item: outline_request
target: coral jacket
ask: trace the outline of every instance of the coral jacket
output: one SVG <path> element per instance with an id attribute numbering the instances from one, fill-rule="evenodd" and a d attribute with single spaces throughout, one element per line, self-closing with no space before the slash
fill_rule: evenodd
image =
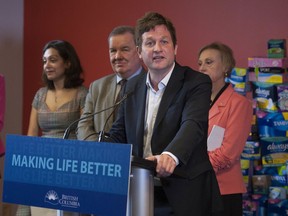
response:
<path id="1" fill-rule="evenodd" d="M 252 115 L 253 115 L 252 103 L 245 97 L 235 92 L 233 88 L 230 84 L 211 108 L 209 112 L 209 126 L 208 133 L 209 135 L 214 125 L 220 126 L 225 129 L 223 141 L 220 147 L 208 152 L 210 160 L 215 171 L 217 178 L 221 194 L 223 195 L 227 194 L 244 193 L 246 192 L 246 187 L 243 180 L 242 171 L 241 173 L 240 157 L 248 137 L 251 130 Z"/>

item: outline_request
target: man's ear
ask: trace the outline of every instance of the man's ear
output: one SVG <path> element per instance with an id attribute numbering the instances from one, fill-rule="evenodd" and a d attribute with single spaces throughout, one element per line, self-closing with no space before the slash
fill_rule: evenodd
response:
<path id="1" fill-rule="evenodd" d="M 142 59 L 141 51 L 141 47 L 137 46 L 136 47 L 136 48 L 139 58 Z"/>
<path id="2" fill-rule="evenodd" d="M 176 43 L 174 50 L 174 54 L 176 57 L 177 53 L 178 45 Z"/>

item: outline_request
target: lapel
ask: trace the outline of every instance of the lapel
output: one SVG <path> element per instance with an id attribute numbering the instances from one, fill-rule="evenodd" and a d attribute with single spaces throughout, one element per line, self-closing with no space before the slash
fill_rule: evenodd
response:
<path id="1" fill-rule="evenodd" d="M 227 104 L 230 98 L 230 96 L 231 98 L 234 90 L 230 84 L 227 88 L 221 95 L 212 107 L 209 112 L 209 120 L 220 114 L 221 114 L 221 110 L 223 110 Z"/>
<path id="2" fill-rule="evenodd" d="M 145 73 L 140 81 L 138 86 L 135 87 L 138 88 L 136 98 L 138 98 L 137 101 L 139 98 L 139 102 L 136 104 L 140 105 L 136 108 L 138 109 L 136 116 L 137 114 L 136 132 L 136 136 L 140 145 L 137 145 L 138 149 L 137 150 L 138 153 L 142 158 L 143 154 L 143 146 L 144 128 L 145 113 L 146 105 L 146 96 L 147 92 L 146 79 L 147 73 Z"/>
<path id="3" fill-rule="evenodd" d="M 170 78 L 167 85 L 161 100 L 154 126 L 154 131 L 156 130 L 159 124 L 164 117 L 170 105 L 173 101 L 178 91 L 183 85 L 184 71 L 183 67 L 180 67 L 176 62 Z"/>
<path id="4" fill-rule="evenodd" d="M 102 109 L 106 109 L 107 107 L 111 107 L 114 105 L 115 101 L 116 85 L 117 85 L 116 80 L 116 75 L 114 74 L 112 75 L 107 77 L 106 80 L 103 80 L 97 89 L 98 89 L 98 93 L 97 91 L 96 94 L 99 94 L 98 99 L 96 106 L 94 106 L 95 112 L 96 112 Z M 112 109 L 104 112 L 95 119 L 101 119 L 103 125 L 112 112 Z M 112 118 L 109 119 L 107 124 L 107 128 L 112 126 L 113 120 L 114 122 L 114 114 L 111 115 L 113 115 Z M 99 125 L 101 125 L 100 122 Z"/>
<path id="5" fill-rule="evenodd" d="M 108 105 L 109 106 L 113 106 L 115 102 L 115 97 L 117 85 L 117 82 L 116 75 L 112 76 L 109 80 L 109 81 L 108 85 L 104 86 L 104 87 L 106 90 L 108 94 L 106 95 L 110 95 L 113 97 L 110 97 L 110 96 L 106 98 Z"/>

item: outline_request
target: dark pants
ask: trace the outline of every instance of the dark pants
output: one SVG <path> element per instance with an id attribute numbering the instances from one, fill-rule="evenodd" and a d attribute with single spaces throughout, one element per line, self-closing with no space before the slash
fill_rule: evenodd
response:
<path id="1" fill-rule="evenodd" d="M 242 206 L 242 194 L 230 194 L 228 195 L 221 195 L 222 200 L 224 208 L 224 211 L 216 214 L 213 214 L 213 216 L 242 216 L 242 211 L 243 213 Z"/>
<path id="2" fill-rule="evenodd" d="M 172 216 L 174 215 L 171 207 L 168 202 L 166 195 L 162 187 L 163 186 L 155 186 L 154 189 L 154 216 Z"/>

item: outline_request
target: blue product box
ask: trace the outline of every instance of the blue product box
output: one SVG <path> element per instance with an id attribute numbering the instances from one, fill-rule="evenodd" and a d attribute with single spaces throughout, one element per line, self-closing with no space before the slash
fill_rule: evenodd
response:
<path id="1" fill-rule="evenodd" d="M 230 76 L 227 80 L 230 84 L 231 83 L 235 91 L 243 95 L 245 95 L 247 91 L 247 80 L 248 82 L 247 73 L 247 69 L 245 68 L 238 68 L 236 67 L 232 69 Z"/>
<path id="2" fill-rule="evenodd" d="M 267 216 L 288 216 L 288 201 L 287 199 L 283 200 L 279 199 L 269 199 L 268 202 L 267 212 Z"/>
<path id="3" fill-rule="evenodd" d="M 257 118 L 258 132 L 260 138 L 263 137 L 287 137 L 288 135 L 288 112 L 273 112 L 275 113 L 270 112 L 266 112 L 259 110 L 256 113 Z"/>
<path id="4" fill-rule="evenodd" d="M 260 156 L 260 148 L 259 141 L 246 141 L 246 143 L 243 150 L 241 154 L 241 158 L 250 160 L 254 160 L 262 158 Z"/>
<path id="5" fill-rule="evenodd" d="M 267 195 L 252 194 L 252 199 L 255 203 L 256 201 L 257 207 L 258 205 L 257 212 L 257 216 L 266 216 L 267 212 L 266 208 L 267 210 L 268 199 Z"/>

